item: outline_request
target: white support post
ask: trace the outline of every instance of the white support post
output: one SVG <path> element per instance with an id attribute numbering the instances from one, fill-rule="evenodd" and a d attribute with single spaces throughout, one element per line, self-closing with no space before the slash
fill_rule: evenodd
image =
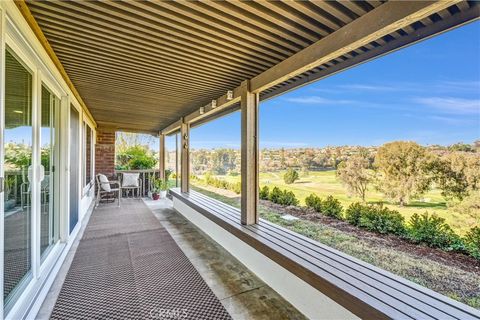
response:
<path id="1" fill-rule="evenodd" d="M 258 212 L 259 186 L 258 177 L 259 173 L 258 158 L 258 109 L 259 99 L 258 94 L 250 92 L 249 80 L 242 83 L 241 106 L 241 224 L 248 225 L 258 223 Z"/>

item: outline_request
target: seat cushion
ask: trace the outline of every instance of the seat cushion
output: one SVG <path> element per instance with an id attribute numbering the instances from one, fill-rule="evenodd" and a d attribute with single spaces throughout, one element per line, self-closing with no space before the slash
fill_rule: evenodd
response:
<path id="1" fill-rule="evenodd" d="M 111 192 L 111 187 L 108 179 L 105 175 L 101 174 L 99 174 L 99 179 L 101 187 L 104 191 Z"/>
<path id="2" fill-rule="evenodd" d="M 122 180 L 122 187 L 139 187 L 139 173 L 123 173 Z"/>

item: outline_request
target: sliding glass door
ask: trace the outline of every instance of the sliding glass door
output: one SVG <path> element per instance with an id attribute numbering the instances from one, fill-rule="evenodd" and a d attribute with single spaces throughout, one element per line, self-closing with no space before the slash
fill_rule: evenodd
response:
<path id="1" fill-rule="evenodd" d="M 58 198 L 55 191 L 58 184 L 56 170 L 58 158 L 59 160 L 57 139 L 58 135 L 58 115 L 59 99 L 44 86 L 42 86 L 41 97 L 41 141 L 40 146 L 42 171 L 43 171 L 40 189 L 40 252 L 42 260 L 46 257 L 52 245 L 56 243 L 59 237 Z"/>
<path id="2" fill-rule="evenodd" d="M 15 295 L 31 278 L 32 256 L 32 218 L 32 155 L 33 141 L 32 74 L 11 51 L 7 50 L 5 60 L 5 105 L 4 116 L 5 120 L 4 129 L 4 156 L 5 160 L 4 167 L 5 186 L 4 203 L 4 300 L 6 305 Z"/>
<path id="3" fill-rule="evenodd" d="M 58 179 L 55 168 L 59 158 L 58 139 L 59 139 L 58 124 L 59 100 L 44 84 L 34 97 L 34 75 L 11 49 L 7 49 L 5 55 L 5 96 L 3 142 L 5 191 L 4 192 L 4 300 L 6 308 L 9 308 L 33 277 L 37 269 L 44 261 L 53 246 L 59 240 Z M 35 107 L 34 101 L 40 97 L 40 103 Z M 38 170 L 33 174 L 35 166 Z"/>
<path id="4" fill-rule="evenodd" d="M 70 161 L 70 222 L 70 231 L 71 233 L 77 224 L 78 220 L 78 214 L 79 182 L 79 174 L 78 174 L 80 162 L 79 149 L 79 133 L 80 125 L 79 120 L 80 118 L 79 113 L 73 105 L 71 105 L 70 110 L 70 155 L 69 153 Z"/>

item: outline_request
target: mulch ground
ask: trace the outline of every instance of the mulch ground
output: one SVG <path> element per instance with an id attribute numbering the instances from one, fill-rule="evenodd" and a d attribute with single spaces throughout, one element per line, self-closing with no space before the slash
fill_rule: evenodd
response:
<path id="1" fill-rule="evenodd" d="M 392 248 L 409 254 L 423 258 L 427 258 L 442 264 L 459 268 L 468 272 L 480 273 L 480 261 L 464 254 L 456 252 L 449 252 L 419 244 L 415 244 L 403 238 L 393 235 L 383 235 L 367 231 L 354 226 L 344 221 L 339 220 L 319 214 L 309 208 L 291 206 L 286 207 L 267 201 L 261 200 L 261 205 L 282 214 L 289 214 L 296 217 L 329 226 L 336 229 L 350 234 L 362 240 L 368 241 L 375 245 Z"/>

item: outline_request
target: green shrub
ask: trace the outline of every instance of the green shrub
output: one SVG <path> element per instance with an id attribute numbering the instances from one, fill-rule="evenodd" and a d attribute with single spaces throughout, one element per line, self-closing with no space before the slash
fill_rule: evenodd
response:
<path id="1" fill-rule="evenodd" d="M 286 184 L 291 184 L 295 182 L 295 181 L 299 179 L 299 175 L 297 171 L 291 168 L 289 168 L 284 175 L 284 180 Z"/>
<path id="2" fill-rule="evenodd" d="M 269 199 L 269 195 L 270 191 L 268 187 L 269 186 L 262 186 L 264 187 L 260 188 L 259 193 L 259 198 L 263 200 L 267 200 Z"/>
<path id="3" fill-rule="evenodd" d="M 295 206 L 299 204 L 299 202 L 294 193 L 291 191 L 284 190 L 281 197 L 280 198 L 279 204 L 287 206 Z"/>
<path id="4" fill-rule="evenodd" d="M 236 194 L 240 194 L 241 192 L 241 182 L 239 182 L 231 183 L 225 180 L 221 179 L 219 179 L 211 175 L 211 173 L 206 173 L 204 178 L 206 184 L 217 188 L 228 190 L 235 192 Z"/>
<path id="5" fill-rule="evenodd" d="M 282 196 L 282 192 L 278 187 L 274 187 L 271 191 L 269 195 L 269 200 L 274 203 L 279 203 L 280 200 Z"/>
<path id="6" fill-rule="evenodd" d="M 391 210 L 386 207 L 380 206 L 371 206 L 363 209 L 361 213 L 358 226 L 367 229 L 367 230 L 383 234 L 389 234 L 404 235 L 405 233 L 404 217 L 396 210 Z"/>
<path id="7" fill-rule="evenodd" d="M 411 240 L 417 243 L 425 243 L 427 246 L 440 248 L 446 250 L 459 249 L 461 246 L 461 240 L 459 236 L 455 234 L 449 225 L 445 223 L 445 219 L 437 216 L 436 214 L 429 215 L 427 211 L 421 215 L 415 213 L 411 218 L 409 222 L 408 235 Z"/>
<path id="8" fill-rule="evenodd" d="M 353 203 L 346 209 L 345 214 L 345 220 L 351 224 L 355 226 L 359 226 L 361 216 L 368 210 L 370 210 L 370 207 L 366 205 L 361 204 L 363 203 L 355 202 L 357 203 Z"/>
<path id="9" fill-rule="evenodd" d="M 313 193 L 306 197 L 305 202 L 307 207 L 311 208 L 318 212 L 321 212 L 322 210 L 322 199 L 315 194 Z"/>
<path id="10" fill-rule="evenodd" d="M 231 190 L 235 192 L 236 194 L 240 194 L 241 192 L 241 182 L 236 182 L 232 184 L 231 185 Z"/>
<path id="11" fill-rule="evenodd" d="M 330 195 L 322 202 L 321 209 L 323 211 L 321 211 L 324 215 L 340 219 L 342 218 L 342 214 L 343 208 L 339 200 Z"/>
<path id="12" fill-rule="evenodd" d="M 467 252 L 472 256 L 475 258 L 480 260 L 480 227 L 472 227 L 466 234 L 464 238 L 465 247 Z"/>
<path id="13" fill-rule="evenodd" d="M 118 152 L 116 156 L 116 167 L 126 170 L 149 169 L 154 168 L 157 162 L 155 158 L 154 154 L 148 147 L 139 145 L 130 146 L 121 151 Z"/>

